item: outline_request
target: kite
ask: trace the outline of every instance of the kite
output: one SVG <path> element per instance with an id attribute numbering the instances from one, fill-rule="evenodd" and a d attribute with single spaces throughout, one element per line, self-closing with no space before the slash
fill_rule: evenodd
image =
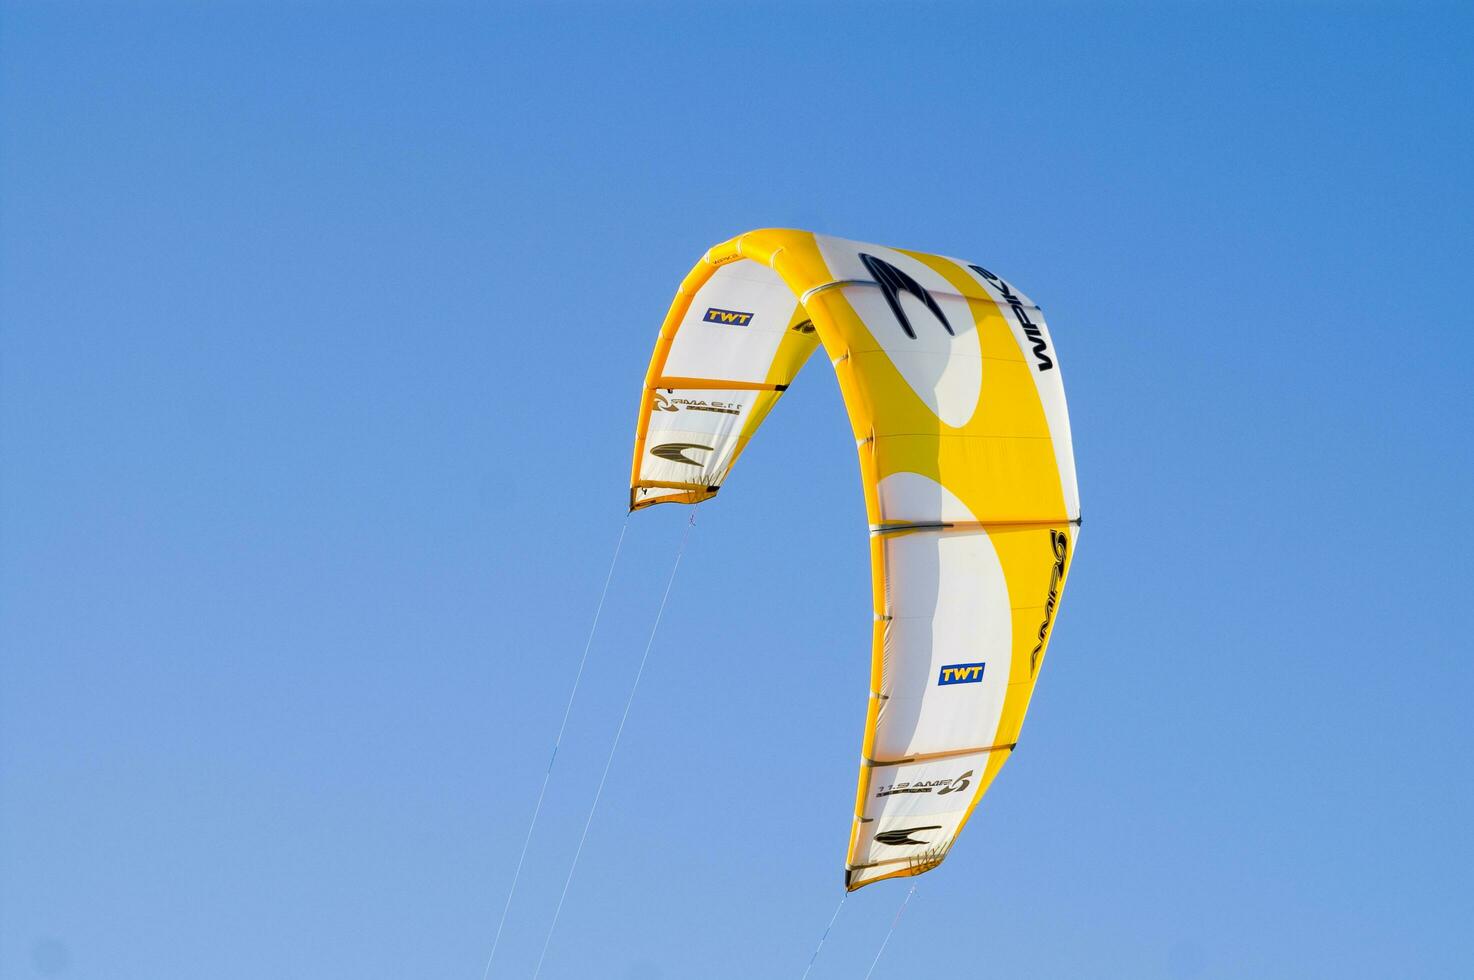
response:
<path id="1" fill-rule="evenodd" d="M 1058 354 L 1039 308 L 1013 285 L 982 265 L 783 228 L 748 232 L 708 250 L 683 281 L 660 332 L 640 399 L 630 490 L 631 511 L 662 503 L 696 504 L 717 494 L 744 448 L 813 352 L 822 346 L 838 380 L 856 444 L 868 521 L 873 589 L 870 689 L 845 875 L 848 891 L 887 878 L 918 875 L 940 864 L 1015 746 L 1039 675 L 1078 540 L 1080 517 L 1071 435 Z"/>

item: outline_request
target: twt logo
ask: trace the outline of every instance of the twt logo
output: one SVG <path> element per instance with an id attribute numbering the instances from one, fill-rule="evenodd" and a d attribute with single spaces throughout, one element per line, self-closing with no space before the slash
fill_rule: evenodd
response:
<path id="1" fill-rule="evenodd" d="M 747 326 L 753 318 L 754 314 L 747 312 L 728 310 L 716 308 L 708 308 L 702 319 L 706 322 L 728 325 Z"/>
<path id="2" fill-rule="evenodd" d="M 982 681 L 984 674 L 985 662 L 949 665 L 941 667 L 938 680 L 938 686 L 978 683 Z"/>

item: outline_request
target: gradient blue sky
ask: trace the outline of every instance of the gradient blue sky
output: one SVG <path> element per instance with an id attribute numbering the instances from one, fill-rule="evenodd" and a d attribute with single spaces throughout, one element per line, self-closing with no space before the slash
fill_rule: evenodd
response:
<path id="1" fill-rule="evenodd" d="M 638 386 L 674 286 L 706 246 L 750 227 L 785 225 L 970 257 L 1009 276 L 1047 309 L 1069 386 L 1086 525 L 1050 657 L 1020 748 L 944 868 L 925 877 L 875 977 L 1448 977 L 1473 975 L 1468 597 L 1474 18 L 1456 6 L 798 6 L 98 5 L 5 3 L 0 21 L 0 322 L 3 332 L 3 659 L 0 692 L 0 976 L 92 978 L 471 978 L 480 973 L 623 510 Z M 870 625 L 863 504 L 837 389 L 821 358 L 807 369 L 695 531 L 544 975 L 632 979 L 798 977 L 838 898 L 865 700 Z M 636 515 L 495 976 L 529 975 L 688 510 L 668 507 Z M 889 882 L 852 896 L 811 979 L 861 977 L 906 888 Z"/>

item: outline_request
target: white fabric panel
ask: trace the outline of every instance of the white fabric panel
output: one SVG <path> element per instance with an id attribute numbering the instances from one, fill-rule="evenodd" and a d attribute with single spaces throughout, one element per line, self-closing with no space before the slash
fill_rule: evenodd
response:
<path id="1" fill-rule="evenodd" d="M 878 482 L 877 489 L 882 521 L 912 523 L 971 521 L 976 519 L 971 510 L 949 490 L 927 476 L 910 472 L 900 472 L 889 475 Z"/>
<path id="2" fill-rule="evenodd" d="M 964 811 L 971 802 L 979 779 L 986 767 L 989 753 L 979 752 L 940 760 L 876 767 L 872 773 L 868 797 L 865 803 L 864 817 L 880 824 L 889 820 L 905 820 L 920 816 L 933 817 Z"/>
<path id="3" fill-rule="evenodd" d="M 886 300 L 884 291 L 874 284 L 852 284 L 836 287 L 864 321 L 875 341 L 873 345 L 858 342 L 852 349 L 856 351 L 884 350 L 889 353 L 904 352 L 963 355 L 975 360 L 981 357 L 974 318 L 966 299 L 952 291 L 950 286 L 928 269 L 930 275 L 924 283 L 946 318 L 946 325 L 939 321 L 934 313 L 910 293 L 899 293 L 897 298 L 915 333 L 915 338 L 910 337 L 898 321 Z M 942 283 L 936 290 L 929 287 L 933 279 Z M 912 268 L 921 266 L 913 261 Z"/>
<path id="4" fill-rule="evenodd" d="M 933 293 L 955 294 L 955 288 L 931 268 L 909 256 L 886 246 L 860 242 L 823 235 L 815 235 L 821 254 L 835 280 L 856 280 L 869 281 L 875 279 L 859 257 L 861 252 L 875 256 L 904 271 Z"/>
<path id="5" fill-rule="evenodd" d="M 876 341 L 876 348 L 855 347 L 856 352 L 874 348 L 885 351 L 909 386 L 947 425 L 964 426 L 978 407 L 982 378 L 981 349 L 974 318 L 967 302 L 946 279 L 925 264 L 893 249 L 823 236 L 815 236 L 827 264 L 835 279 L 874 282 L 876 278 L 860 257 L 862 252 L 897 268 L 930 293 L 947 322 L 945 326 L 918 297 L 902 290 L 895 297 L 916 336 L 908 335 L 888 303 L 885 291 L 874 285 L 853 285 L 838 287 Z"/>
<path id="6" fill-rule="evenodd" d="M 773 270 L 750 260 L 740 260 L 719 268 L 695 295 L 678 330 L 663 370 L 666 377 L 686 377 L 757 382 L 764 381 L 798 303 L 792 292 Z"/>
<path id="7" fill-rule="evenodd" d="M 965 299 L 954 294 L 933 293 L 933 298 L 945 314 L 956 336 L 950 335 L 929 309 L 907 293 L 897 298 L 918 336 L 914 340 L 904 333 L 879 288 L 872 286 L 840 286 L 846 300 L 865 323 L 870 332 L 911 389 L 947 424 L 960 427 L 972 418 L 979 403 L 982 381 L 981 349 L 973 316 Z"/>
<path id="8" fill-rule="evenodd" d="M 757 402 L 767 392 L 732 390 L 661 389 L 653 394 L 654 408 L 650 415 L 640 473 L 640 480 L 718 485 L 729 467 L 743 424 Z"/>
<path id="9" fill-rule="evenodd" d="M 882 695 L 874 751 L 877 758 L 884 760 L 991 745 L 996 732 L 1009 682 L 1013 625 L 1003 568 L 987 532 L 980 530 L 908 532 L 886 536 L 884 543 L 886 571 L 886 633 Z"/>
<path id="10" fill-rule="evenodd" d="M 1007 283 L 1008 289 L 1024 308 L 1030 322 L 1043 338 L 1046 355 L 1052 366 L 1042 370 L 1035 342 L 1027 333 L 1017 314 L 996 284 L 978 273 L 967 263 L 960 263 L 996 302 L 1029 366 L 1045 412 L 1060 476 L 1067 516 L 1073 520 L 1079 518 L 1079 499 L 1070 425 L 1058 353 L 1049 334 L 1042 312 L 1011 283 Z"/>
<path id="11" fill-rule="evenodd" d="M 946 852 L 957 832 L 988 761 L 986 752 L 942 760 L 877 768 L 872 774 L 854 860 L 855 865 L 878 865 L 859 874 L 863 878 L 880 876 L 903 868 L 911 861 L 923 861 Z"/>

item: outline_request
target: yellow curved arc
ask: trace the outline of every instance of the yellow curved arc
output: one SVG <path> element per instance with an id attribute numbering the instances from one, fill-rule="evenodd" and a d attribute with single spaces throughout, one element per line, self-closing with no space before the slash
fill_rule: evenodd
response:
<path id="1" fill-rule="evenodd" d="M 811 319 L 815 333 L 786 332 L 762 385 L 769 386 L 743 424 L 733 459 L 734 463 L 793 376 L 813 351 L 815 337 L 833 365 L 856 442 L 868 520 L 873 527 L 882 521 L 877 487 L 886 476 L 902 472 L 924 475 L 952 493 L 978 518 L 976 532 L 988 534 L 1003 570 L 1013 617 L 1010 679 L 993 743 L 1016 742 L 1053 624 L 1038 637 L 1046 603 L 1056 609 L 1073 556 L 1075 533 L 1067 509 L 1048 421 L 1028 362 L 998 304 L 958 262 L 926 253 L 902 251 L 938 274 L 965 300 L 975 323 L 982 362 L 982 380 L 974 412 L 962 426 L 947 425 L 915 392 L 839 288 L 823 288 L 837 283 L 812 232 L 761 228 L 712 247 L 683 280 L 663 324 L 646 377 L 637 427 L 631 484 L 637 486 L 655 392 L 677 333 L 697 293 L 722 266 L 744 258 L 770 267 L 800 301 L 788 326 Z M 886 581 L 884 535 L 871 535 L 873 625 L 870 686 L 861 758 L 873 758 L 882 693 L 885 689 Z M 871 782 L 871 768 L 860 766 L 846 864 L 853 864 Z M 1011 752 L 991 753 L 952 841 L 956 839 Z M 980 478 L 979 456 L 1011 460 L 1007 470 L 1018 478 L 1004 485 Z M 1064 534 L 1068 543 L 1064 573 L 1055 575 L 1047 548 L 1051 534 Z M 859 884 L 922 873 L 941 862 L 945 851 L 932 860 L 869 878 Z M 716 491 L 693 486 L 654 502 L 696 503 Z"/>

